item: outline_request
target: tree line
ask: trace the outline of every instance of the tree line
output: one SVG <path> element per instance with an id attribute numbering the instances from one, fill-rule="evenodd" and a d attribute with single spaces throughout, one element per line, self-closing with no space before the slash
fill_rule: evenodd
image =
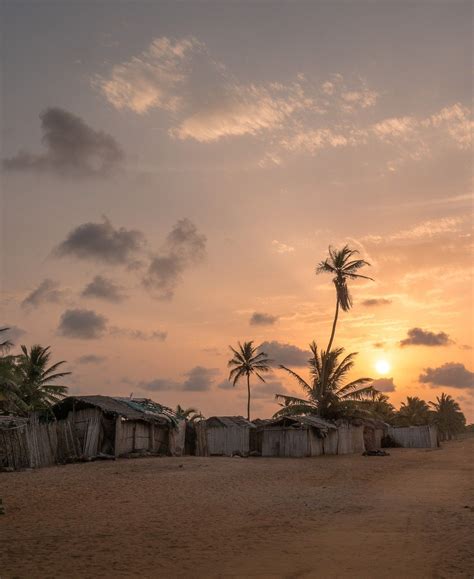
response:
<path id="1" fill-rule="evenodd" d="M 316 274 L 330 273 L 335 290 L 335 311 L 331 331 L 326 349 L 321 349 L 314 340 L 309 346 L 311 355 L 308 361 L 309 381 L 281 363 L 278 367 L 292 377 L 303 391 L 304 398 L 275 393 L 280 408 L 274 416 L 305 414 L 313 414 L 329 420 L 364 418 L 377 418 L 395 426 L 415 426 L 436 423 L 443 437 L 450 438 L 465 429 L 465 418 L 458 404 L 450 395 L 443 393 L 434 401 L 426 402 L 417 397 L 408 397 L 397 412 L 387 396 L 373 387 L 373 378 L 363 377 L 347 381 L 348 375 L 354 368 L 356 352 L 346 354 L 343 347 L 333 346 L 340 312 L 348 312 L 353 304 L 347 281 L 359 279 L 373 280 L 359 271 L 371 264 L 358 257 L 358 251 L 346 246 L 339 250 L 329 247 L 329 255 L 316 266 Z M 68 387 L 57 382 L 72 373 L 59 370 L 65 363 L 64 359 L 51 365 L 51 349 L 37 344 L 28 348 L 21 344 L 21 354 L 10 354 L 13 344 L 8 340 L 0 341 L 0 413 L 26 415 L 32 412 L 47 411 L 67 394 Z M 229 346 L 232 356 L 228 362 L 229 380 L 235 386 L 244 380 L 247 387 L 247 419 L 251 419 L 251 377 L 265 383 L 265 375 L 272 370 L 273 360 L 252 341 Z M 195 420 L 203 417 L 195 408 L 184 408 L 178 405 L 176 410 L 179 417 Z M 0 328 L 0 336 L 6 332 L 9 328 Z"/>

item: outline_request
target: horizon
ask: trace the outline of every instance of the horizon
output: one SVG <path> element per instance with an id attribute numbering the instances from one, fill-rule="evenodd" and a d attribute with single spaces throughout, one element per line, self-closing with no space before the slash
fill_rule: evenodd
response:
<path id="1" fill-rule="evenodd" d="M 317 264 L 326 258 L 329 245 L 339 249 L 347 243 L 372 265 L 361 272 L 375 280 L 348 281 L 354 304 L 349 312 L 340 312 L 334 345 L 358 354 L 351 377 L 370 376 L 396 407 L 410 395 L 433 401 L 444 391 L 459 402 L 469 424 L 474 422 L 472 184 L 472 4 L 458 1 L 454 10 L 446 4 L 363 3 L 345 5 L 279 3 L 163 2 L 158 5 L 54 4 L 5 3 L 2 8 L 4 55 L 2 60 L 1 185 L 2 195 L 1 326 L 8 326 L 16 351 L 20 344 L 51 346 L 53 362 L 67 359 L 69 394 L 147 397 L 167 406 L 194 406 L 205 415 L 246 415 L 246 388 L 228 385 L 229 347 L 251 339 L 274 359 L 305 376 L 310 341 L 326 347 L 334 317 L 335 295 L 331 275 L 314 275 Z M 302 394 L 295 382 L 276 368 L 263 384 L 252 381 L 252 418 L 270 416 L 278 410 L 274 393 Z"/>

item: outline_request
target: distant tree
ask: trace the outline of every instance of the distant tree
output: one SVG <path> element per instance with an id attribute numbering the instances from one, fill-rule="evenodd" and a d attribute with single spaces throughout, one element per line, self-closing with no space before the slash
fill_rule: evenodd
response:
<path id="1" fill-rule="evenodd" d="M 66 361 L 62 361 L 58 362 L 49 367 L 48 366 L 51 356 L 50 347 L 44 347 L 40 345 L 33 345 L 28 352 L 27 346 L 21 345 L 22 354 L 17 357 L 17 377 L 21 393 L 22 400 L 27 406 L 30 411 L 42 410 L 48 408 L 63 398 L 66 394 L 68 389 L 66 386 L 52 383 L 72 373 L 70 372 L 56 372 Z"/>
<path id="2" fill-rule="evenodd" d="M 28 410 L 27 405 L 23 402 L 20 387 L 18 383 L 19 379 L 16 362 L 17 357 L 9 353 L 14 344 L 9 340 L 0 339 L 0 413 L 7 414 L 25 414 Z M 0 329 L 0 335 L 10 329 L 7 326 Z"/>
<path id="3" fill-rule="evenodd" d="M 194 421 L 198 419 L 203 418 L 202 414 L 196 409 L 192 407 L 186 408 L 183 407 L 178 404 L 175 410 L 176 416 L 180 419 L 182 419 L 190 421 Z"/>
<path id="4" fill-rule="evenodd" d="M 370 413 L 372 417 L 390 423 L 395 419 L 395 408 L 389 401 L 389 397 L 381 392 L 374 390 L 371 394 L 370 392 L 361 403 L 366 410 Z"/>
<path id="5" fill-rule="evenodd" d="M 397 426 L 419 426 L 429 424 L 431 420 L 431 413 L 428 404 L 423 400 L 418 397 L 407 397 L 407 401 L 401 403 L 401 406 L 395 417 L 394 421 Z"/>
<path id="6" fill-rule="evenodd" d="M 329 341 L 326 351 L 330 353 L 335 334 L 339 311 L 339 308 L 346 312 L 352 307 L 352 299 L 348 288 L 347 281 L 357 279 L 367 279 L 372 280 L 372 278 L 357 273 L 362 267 L 371 265 L 367 261 L 354 258 L 359 252 L 346 245 L 339 251 L 329 246 L 329 255 L 325 260 L 320 262 L 316 268 L 316 274 L 327 273 L 334 275 L 333 280 L 336 290 L 336 305 L 335 314 Z"/>
<path id="7" fill-rule="evenodd" d="M 280 367 L 294 377 L 305 393 L 306 399 L 279 394 L 275 397 L 281 401 L 281 408 L 274 416 L 279 416 L 291 414 L 314 414 L 326 419 L 351 418 L 362 415 L 367 415 L 367 411 L 361 402 L 374 392 L 373 386 L 367 385 L 374 380 L 370 378 L 360 378 L 344 383 L 348 373 L 352 370 L 356 353 L 351 353 L 340 359 L 344 352 L 344 348 L 336 348 L 330 352 L 320 351 L 315 342 L 309 345 L 313 355 L 308 361 L 310 377 L 310 382 L 305 381 L 301 376 L 285 366 L 280 365 Z"/>
<path id="8" fill-rule="evenodd" d="M 237 350 L 231 346 L 228 346 L 234 355 L 229 361 L 227 366 L 231 369 L 228 380 L 235 386 L 242 378 L 246 377 L 248 395 L 247 408 L 247 419 L 250 420 L 250 403 L 251 399 L 250 382 L 250 376 L 255 375 L 260 381 L 265 382 L 261 374 L 270 371 L 270 365 L 271 361 L 265 352 L 259 351 L 259 347 L 253 347 L 253 340 L 242 344 L 239 341 Z"/>
<path id="9" fill-rule="evenodd" d="M 464 415 L 461 411 L 459 404 L 449 395 L 442 393 L 441 396 L 436 398 L 436 402 L 429 402 L 429 403 L 433 410 L 433 421 L 437 426 L 442 439 L 448 440 L 465 430 L 466 420 Z"/>

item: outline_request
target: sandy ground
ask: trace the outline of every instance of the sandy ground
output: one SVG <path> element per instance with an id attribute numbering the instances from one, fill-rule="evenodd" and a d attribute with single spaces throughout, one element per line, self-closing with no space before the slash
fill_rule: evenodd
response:
<path id="1" fill-rule="evenodd" d="M 0 491 L 7 513 L 0 517 L 0 575 L 2 579 L 16 577 L 284 577 L 358 578 L 383 577 L 474 577 L 474 438 L 446 444 L 442 450 L 391 450 L 391 457 L 342 456 L 307 459 L 217 458 L 150 458 L 79 464 L 22 472 L 0 474 Z"/>

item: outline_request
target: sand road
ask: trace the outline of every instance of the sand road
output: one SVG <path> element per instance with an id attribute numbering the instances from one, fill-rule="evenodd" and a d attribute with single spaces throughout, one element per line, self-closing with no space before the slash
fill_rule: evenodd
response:
<path id="1" fill-rule="evenodd" d="M 385 578 L 474 577 L 474 438 L 445 444 L 441 450 L 392 449 L 390 457 L 339 456 L 308 459 L 216 458 L 152 458 L 81 464 L 0 475 L 0 491 L 7 513 L 1 517 L 0 578 L 21 577 L 283 577 L 294 578 L 317 577 Z"/>

